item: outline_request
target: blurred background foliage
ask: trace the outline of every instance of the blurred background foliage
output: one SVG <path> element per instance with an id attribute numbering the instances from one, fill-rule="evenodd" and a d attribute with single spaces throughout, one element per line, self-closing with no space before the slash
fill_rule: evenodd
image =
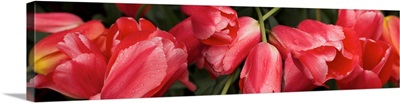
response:
<path id="1" fill-rule="evenodd" d="M 87 21 L 95 19 L 103 22 L 104 26 L 108 28 L 120 17 L 125 16 L 117 7 L 114 3 L 95 3 L 73 2 L 49 2 L 38 1 L 27 4 L 27 13 L 39 12 L 43 13 L 48 12 L 68 12 L 79 16 L 82 20 Z M 304 19 L 318 19 L 324 23 L 333 24 L 337 21 L 337 9 L 295 8 L 282 8 L 265 21 L 266 29 L 270 30 L 277 25 L 285 25 L 295 27 Z M 175 96 L 183 96 L 206 95 L 219 95 L 228 79 L 228 75 L 219 77 L 215 79 L 212 79 L 207 71 L 203 69 L 198 69 L 193 65 L 189 65 L 190 76 L 190 80 L 196 84 L 198 88 L 194 93 L 184 87 L 185 86 L 178 82 L 174 83 L 169 90 L 165 93 L 164 97 Z M 167 31 L 184 19 L 188 17 L 180 11 L 180 5 L 151 5 L 150 9 L 143 18 L 150 20 L 155 25 L 162 30 Z M 38 89 L 28 88 L 28 91 L 34 92 L 36 101 L 49 101 L 70 100 L 74 100 L 61 94 L 49 89 Z M 48 33 L 39 32 L 28 30 L 27 33 L 27 55 L 36 42 L 49 35 Z M 232 6 L 233 9 L 237 11 L 239 17 L 244 16 L 250 16 L 258 20 L 254 7 L 242 7 Z M 238 84 L 239 80 L 240 68 L 233 73 L 235 73 L 232 84 L 226 94 L 236 94 L 240 93 Z M 335 81 L 334 80 L 326 82 L 331 88 L 318 87 L 314 90 L 335 90 Z M 27 83 L 35 74 L 33 71 L 27 64 Z M 399 11 L 381 11 L 385 15 L 399 15 Z M 264 14 L 271 10 L 271 7 L 263 7 L 262 11 Z M 391 84 L 387 84 L 383 87 L 392 87 Z"/>

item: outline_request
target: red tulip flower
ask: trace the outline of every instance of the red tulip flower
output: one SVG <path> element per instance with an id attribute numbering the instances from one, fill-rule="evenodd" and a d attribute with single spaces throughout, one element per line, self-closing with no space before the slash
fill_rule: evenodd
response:
<path id="1" fill-rule="evenodd" d="M 88 99 L 93 96 L 100 92 L 103 86 L 104 75 L 106 68 L 106 62 L 104 57 L 100 51 L 85 35 L 78 33 L 68 33 L 64 38 L 62 42 L 55 44 L 60 53 L 64 54 L 68 57 L 66 60 L 57 65 L 54 71 L 50 72 L 46 75 L 40 74 L 36 75 L 28 84 L 30 87 L 41 88 L 47 88 L 52 89 L 67 96 L 74 98 L 81 99 Z"/>
<path id="2" fill-rule="evenodd" d="M 255 19 L 248 17 L 242 17 L 238 19 L 240 28 L 238 31 L 238 36 L 231 44 L 224 46 L 208 46 L 203 52 L 203 59 L 198 61 L 199 65 L 204 65 L 204 68 L 208 70 L 211 73 L 212 77 L 217 77 L 221 75 L 231 74 L 243 61 L 254 46 L 261 41 L 261 36 L 260 28 L 258 23 Z"/>
<path id="3" fill-rule="evenodd" d="M 108 34 L 104 37 L 112 37 L 114 41 L 119 41 L 115 45 L 110 58 L 108 59 L 104 55 L 91 40 L 79 32 L 66 34 L 63 42 L 57 42 L 57 49 L 68 58 L 56 65 L 56 69 L 50 72 L 46 75 L 40 74 L 30 81 L 29 86 L 37 88 L 47 88 L 52 89 L 72 98 L 81 99 L 99 99 L 149 97 L 162 96 L 177 79 L 193 91 L 197 88 L 193 83 L 189 81 L 187 66 L 187 53 L 185 45 L 175 39 L 172 35 L 167 32 L 156 29 L 150 22 L 144 19 L 140 19 L 140 25 L 131 18 L 120 18 L 114 28 L 113 27 L 108 31 L 102 33 Z M 114 30 L 118 30 L 116 34 L 111 34 Z M 138 31 L 128 31 L 134 29 Z M 137 27 L 136 29 L 131 27 Z"/>
<path id="4" fill-rule="evenodd" d="M 392 70 L 393 62 L 394 55 L 391 55 L 392 49 L 392 47 L 386 43 L 382 41 L 375 41 L 371 39 L 361 38 L 360 38 L 359 42 L 360 41 L 362 48 L 362 59 L 359 64 L 349 76 L 337 82 L 340 89 L 355 89 L 376 88 L 380 88 L 389 80 Z"/>
<path id="5" fill-rule="evenodd" d="M 82 19 L 74 14 L 61 12 L 54 12 L 50 13 L 34 13 L 32 18 L 28 16 L 28 19 L 34 19 L 32 20 L 27 20 L 32 22 L 29 22 L 27 23 L 35 23 L 33 24 L 28 24 L 28 29 L 32 29 L 36 31 L 44 32 L 49 33 L 54 33 L 70 29 L 77 27 L 82 24 L 84 23 Z M 31 15 L 33 14 L 29 14 L 27 15 Z"/>
<path id="6" fill-rule="evenodd" d="M 380 11 L 376 10 L 339 10 L 338 13 L 338 19 L 336 23 L 336 25 L 342 26 L 342 27 L 354 29 L 359 37 L 365 37 L 371 39 L 376 40 L 380 38 L 382 32 L 382 28 L 381 28 L 383 21 L 384 16 L 383 15 Z"/>
<path id="7" fill-rule="evenodd" d="M 239 84 L 241 91 L 246 94 L 249 93 L 268 93 L 281 92 L 282 74 L 282 60 L 278 50 L 272 45 L 268 43 L 264 42 L 260 42 L 262 43 L 257 44 L 251 51 L 248 56 L 245 63 L 240 75 L 240 79 Z"/>
<path id="8" fill-rule="evenodd" d="M 182 6 L 182 11 L 191 17 L 191 22 L 194 34 L 196 35 L 193 35 L 203 43 L 209 45 L 227 45 L 234 41 L 237 35 L 238 27 L 239 29 L 238 23 L 238 19 L 236 11 L 229 7 L 221 6 Z"/>
<path id="9" fill-rule="evenodd" d="M 399 37 L 400 33 L 399 31 L 400 27 L 399 26 L 400 24 L 399 17 L 393 16 L 389 16 L 385 17 L 383 25 L 383 31 L 381 39 L 382 39 L 390 44 L 393 48 L 392 53 L 393 51 L 394 59 L 393 70 L 391 78 L 391 81 L 396 84 L 399 84 L 399 72 L 400 74 L 399 67 L 399 57 L 400 53 L 399 42 Z"/>
<path id="10" fill-rule="evenodd" d="M 190 84 L 190 89 L 194 90 L 196 85 L 189 83 L 187 75 L 184 75 L 187 70 L 187 54 L 184 45 L 176 41 L 172 35 L 166 32 L 157 30 L 158 31 L 140 31 L 128 36 L 120 42 L 120 44 L 116 47 L 114 52 L 110 59 L 106 74 L 105 84 L 99 97 L 102 99 L 121 98 L 150 97 L 155 95 L 160 96 L 164 92 L 178 79 L 185 80 L 183 84 Z"/>
<path id="11" fill-rule="evenodd" d="M 359 44 L 353 41 L 358 40 L 354 33 L 351 29 L 345 29 L 338 26 L 325 24 L 321 22 L 312 20 L 303 20 L 298 26 L 297 28 L 298 29 L 280 25 L 276 26 L 272 29 L 272 39 L 277 41 L 271 41 L 272 44 L 276 46 L 281 53 L 283 58 L 287 58 L 287 53 L 292 53 L 294 60 L 295 64 L 300 64 L 299 69 L 305 74 L 307 78 L 313 80 L 315 85 L 320 86 L 324 84 L 324 82 L 330 79 L 334 79 L 339 80 L 349 75 L 351 71 L 355 68 L 359 60 L 360 52 Z"/>
<path id="12" fill-rule="evenodd" d="M 185 85 L 192 91 L 196 89 L 195 85 L 189 81 L 188 77 L 187 62 L 187 53 L 185 45 L 182 43 L 177 41 L 172 35 L 167 32 L 159 30 L 150 22 L 144 19 L 140 19 L 138 24 L 133 18 L 123 17 L 117 20 L 110 29 L 107 35 L 107 45 L 114 44 L 107 49 L 112 48 L 111 56 L 108 63 L 105 75 L 104 86 L 99 94 L 95 95 L 90 99 L 101 99 L 124 98 L 150 97 L 157 96 L 162 96 L 171 85 L 177 80 L 181 81 Z"/>
<path id="13" fill-rule="evenodd" d="M 85 23 L 75 28 L 51 34 L 45 38 L 37 42 L 31 51 L 29 55 L 29 64 L 33 67 L 35 72 L 46 75 L 48 73 L 52 71 L 64 60 L 68 59 L 68 56 L 64 54 L 58 50 L 57 45 L 58 42 L 62 42 L 64 37 L 69 33 L 72 33 L 79 32 L 87 37 L 91 41 L 96 39 L 104 32 L 105 28 L 101 22 L 102 21 L 94 20 Z"/>

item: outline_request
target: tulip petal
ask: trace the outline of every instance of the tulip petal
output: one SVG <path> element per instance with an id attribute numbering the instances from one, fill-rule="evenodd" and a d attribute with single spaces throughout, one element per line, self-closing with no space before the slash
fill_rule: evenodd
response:
<path id="1" fill-rule="evenodd" d="M 377 74 L 380 72 L 386 62 L 389 55 L 390 55 L 391 49 L 388 44 L 385 43 L 381 41 L 376 41 L 369 39 L 364 38 L 360 38 L 360 41 L 362 45 L 363 51 L 363 57 L 362 55 L 363 60 L 362 67 L 366 70 L 370 70 Z"/>
<path id="2" fill-rule="evenodd" d="M 381 36 L 382 28 L 381 28 L 383 21 L 383 15 L 379 12 L 381 11 L 367 11 L 362 14 L 358 16 L 356 23 L 354 26 L 354 30 L 360 35 L 360 37 L 372 38 L 370 39 L 377 40 Z"/>
<path id="3" fill-rule="evenodd" d="M 34 87 L 39 88 L 49 88 L 59 92 L 70 97 L 80 99 L 87 99 L 96 94 L 100 92 L 103 85 L 103 77 L 106 64 L 102 57 L 100 58 L 93 54 L 81 54 L 75 58 L 60 65 L 56 68 L 54 72 L 52 72 L 45 76 L 41 74 L 39 74 L 33 78 L 30 82 L 34 82 Z M 88 75 L 89 72 L 92 75 Z"/>
<path id="4" fill-rule="evenodd" d="M 173 42 L 168 39 L 164 39 L 162 40 L 163 44 L 163 50 L 165 54 L 167 59 L 167 63 L 168 67 L 166 71 L 167 71 L 167 73 L 164 79 L 161 83 L 163 86 L 159 86 L 158 89 L 162 88 L 161 89 L 155 96 L 162 96 L 176 80 L 180 79 L 185 80 L 184 83 L 189 84 L 188 86 L 192 89 L 193 89 L 192 84 L 190 84 L 188 77 L 188 75 L 184 75 L 185 72 L 188 72 L 187 67 L 187 55 L 186 53 L 183 49 L 175 47 Z"/>
<path id="5" fill-rule="evenodd" d="M 273 45 L 277 48 L 280 53 L 282 58 L 288 58 L 287 54 L 291 53 L 290 52 L 290 51 L 289 49 L 284 47 L 273 35 L 268 35 L 268 40 L 269 38 L 268 43 L 271 43 L 269 44 Z"/>
<path id="6" fill-rule="evenodd" d="M 354 27 L 355 23 L 356 25 L 356 20 L 355 20 L 357 16 L 355 11 L 353 10 L 349 10 L 341 9 L 339 10 L 338 11 L 338 18 L 336 24 L 337 25 L 345 27 Z"/>
<path id="7" fill-rule="evenodd" d="M 287 26 L 277 25 L 279 26 L 275 26 L 272 30 L 272 34 L 276 39 L 277 41 L 281 43 L 283 47 L 288 49 L 291 51 L 304 51 L 313 49 L 318 47 L 324 44 L 325 42 L 314 38 L 311 34 L 305 32 L 298 29 L 292 28 Z"/>
<path id="8" fill-rule="evenodd" d="M 139 23 L 141 30 L 149 30 L 154 31 L 158 29 L 149 21 L 145 19 L 141 18 L 139 19 Z"/>
<path id="9" fill-rule="evenodd" d="M 307 19 L 308 20 L 304 20 L 298 25 L 298 29 L 299 29 L 310 34 L 314 37 L 318 39 L 319 40 L 326 41 L 324 42 L 331 41 L 339 41 L 344 39 L 345 37 L 341 27 L 339 26 L 332 25 L 328 25 L 318 21 Z M 317 28 L 319 29 L 314 29 Z"/>
<path id="10" fill-rule="evenodd" d="M 359 56 L 354 54 L 352 58 L 347 58 L 344 56 L 338 51 L 338 52 L 334 60 L 329 62 L 327 62 L 328 68 L 328 75 L 327 73 L 326 78 L 333 78 L 337 80 L 343 79 L 344 78 L 349 75 L 358 64 L 359 62 Z"/>
<path id="11" fill-rule="evenodd" d="M 50 13 L 34 13 L 34 23 L 33 25 L 29 25 L 28 24 L 28 29 L 32 29 L 36 31 L 51 33 L 54 33 L 70 29 L 74 28 L 84 23 L 82 19 L 74 14 L 61 12 L 52 12 Z M 35 26 L 33 27 L 29 27 L 30 26 Z"/>
<path id="12" fill-rule="evenodd" d="M 281 58 L 279 53 L 275 47 L 267 43 L 263 42 L 258 44 L 252 49 L 247 58 L 242 71 L 240 75 L 240 87 L 242 91 L 242 93 L 259 93 L 280 92 L 281 90 L 282 65 Z"/>
<path id="13" fill-rule="evenodd" d="M 175 37 L 177 41 L 183 42 L 186 46 L 188 53 L 188 64 L 190 64 L 194 63 L 197 59 L 201 57 L 202 55 L 201 56 L 202 49 L 206 47 L 207 46 L 203 44 L 196 38 L 194 36 L 191 20 L 191 18 L 189 17 L 173 27 L 169 32 L 170 33 Z"/>
<path id="14" fill-rule="evenodd" d="M 393 65 L 394 60 L 393 60 L 395 55 L 393 54 L 392 53 L 392 47 L 391 47 L 386 43 L 382 41 L 375 41 L 370 39 L 360 38 L 360 42 L 362 43 L 363 51 L 363 69 L 366 70 L 370 70 L 379 76 L 381 80 L 382 84 L 386 83 L 390 77 L 391 71 L 391 69 Z"/>
<path id="15" fill-rule="evenodd" d="M 211 9 L 211 7 L 207 6 L 182 6 L 181 8 L 182 12 L 183 12 L 191 16 L 195 35 L 195 37 L 201 40 L 203 40 L 209 38 L 216 30 L 216 24 L 219 20 L 220 21 L 221 16 L 219 11 L 216 9 Z"/>
<path id="16" fill-rule="evenodd" d="M 316 87 L 318 86 L 314 85 L 313 81 L 306 77 L 305 74 L 302 73 L 299 68 L 302 68 L 302 66 L 299 66 L 299 67 L 294 64 L 293 59 L 291 54 L 287 54 L 287 57 L 285 61 L 284 72 L 284 82 L 285 80 L 284 90 L 285 92 L 300 91 L 307 91 L 311 90 Z"/>
<path id="17" fill-rule="evenodd" d="M 320 86 L 321 85 L 329 78 L 325 78 L 328 73 L 328 66 L 326 62 L 330 60 L 333 55 L 333 58 L 336 54 L 335 49 L 331 47 L 323 47 L 316 49 L 316 51 L 311 51 L 298 57 L 300 62 L 302 63 L 304 69 L 300 70 L 304 72 L 310 72 L 305 74 L 311 74 L 307 77 L 311 77 L 313 78 L 309 78 L 314 80 L 316 85 Z M 313 54 L 313 52 L 316 53 L 320 53 L 318 54 Z M 329 50 L 324 50 L 324 49 L 328 49 Z M 320 51 L 322 52 L 317 52 Z M 321 56 L 323 57 L 320 57 Z"/>
<path id="18" fill-rule="evenodd" d="M 160 42 L 161 38 L 154 38 L 154 40 L 145 40 L 137 43 L 131 46 L 116 53 L 117 57 L 115 61 L 112 65 L 111 70 L 106 80 L 105 79 L 105 84 L 102 90 L 101 99 L 124 98 L 128 98 L 141 97 L 145 95 L 152 94 L 156 94 L 148 92 L 158 87 L 163 80 L 167 73 L 166 68 L 168 68 L 166 57 L 163 51 Z"/>
<path id="19" fill-rule="evenodd" d="M 35 44 L 34 49 L 31 50 L 30 57 L 33 57 L 30 62 L 31 64 L 29 65 L 35 65 L 39 63 L 44 63 L 49 66 L 41 68 L 39 67 L 34 67 L 36 72 L 40 74 L 46 74 L 52 71 L 57 63 L 40 62 L 45 58 L 52 58 L 52 56 L 50 55 L 57 54 L 61 54 L 57 48 L 57 43 L 62 41 L 65 35 L 69 33 L 80 32 L 80 33 L 85 35 L 89 40 L 93 40 L 95 39 L 102 34 L 105 29 L 105 28 L 101 22 L 97 20 L 93 20 L 79 26 L 73 29 L 55 33 L 50 35 L 45 38 L 44 38 L 37 43 Z M 55 60 L 53 61 L 57 61 L 59 60 Z"/>
<path id="20" fill-rule="evenodd" d="M 381 88 L 382 85 L 378 76 L 373 72 L 368 70 L 363 70 L 365 71 L 361 71 L 351 82 L 346 83 L 342 83 L 338 82 L 338 85 L 339 89 L 357 89 L 374 88 Z"/>
<path id="21" fill-rule="evenodd" d="M 121 40 L 126 37 L 126 36 L 131 35 L 135 32 L 139 31 L 139 26 L 136 21 L 135 19 L 128 17 L 122 17 L 118 19 L 117 19 L 116 23 L 118 27 L 119 33 L 117 37 L 117 39 Z"/>
<path id="22" fill-rule="evenodd" d="M 57 48 L 62 52 L 67 55 L 71 58 L 74 58 L 81 54 L 86 53 L 92 53 L 98 56 L 98 57 L 102 57 L 103 56 L 99 49 L 96 46 L 96 45 L 89 40 L 83 35 L 78 33 L 69 33 L 71 34 L 67 34 L 64 39 L 64 42 L 59 42 Z"/>

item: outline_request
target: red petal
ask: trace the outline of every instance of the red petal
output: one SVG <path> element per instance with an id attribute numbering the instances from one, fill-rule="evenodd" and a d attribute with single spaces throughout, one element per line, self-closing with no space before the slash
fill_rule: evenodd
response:
<path id="1" fill-rule="evenodd" d="M 145 40 L 148 38 L 149 34 L 153 33 L 153 31 L 141 31 L 139 32 L 135 32 L 135 35 L 130 35 L 125 38 L 117 45 L 115 47 L 112 53 L 108 63 L 110 65 L 107 65 L 106 76 L 108 76 L 112 65 L 110 64 L 114 64 L 115 61 L 119 52 L 135 44 L 140 41 Z"/>
<path id="2" fill-rule="evenodd" d="M 179 81 L 183 84 L 190 90 L 193 92 L 197 89 L 197 87 L 194 83 L 189 80 L 189 70 L 188 72 L 187 68 L 188 70 L 187 65 L 184 65 L 180 68 L 184 68 L 179 70 L 184 70 L 184 73 L 180 76 Z"/>
<path id="3" fill-rule="evenodd" d="M 268 43 L 270 43 L 270 44 L 275 46 L 278 50 L 280 53 L 282 58 L 287 58 L 288 57 L 287 54 L 290 53 L 289 49 L 284 47 L 273 35 L 267 35 L 269 36 L 268 39 Z"/>
<path id="4" fill-rule="evenodd" d="M 139 19 L 139 23 L 141 30 L 149 30 L 154 31 L 158 29 L 149 21 L 145 19 L 141 18 Z"/>
<path id="5" fill-rule="evenodd" d="M 343 28 L 344 33 L 346 37 L 342 42 L 343 42 L 344 46 L 344 50 L 342 50 L 342 55 L 347 58 L 354 58 L 351 56 L 356 55 L 360 57 L 361 57 L 362 53 L 361 46 L 360 42 L 353 42 L 355 41 L 359 41 L 359 36 L 357 36 L 355 31 L 352 29 L 347 28 Z"/>
<path id="6" fill-rule="evenodd" d="M 52 12 L 50 13 L 34 13 L 34 24 L 30 25 L 28 25 L 29 30 L 30 29 L 33 29 L 37 31 L 43 32 L 54 33 L 70 29 L 74 28 L 84 23 L 82 19 L 74 14 L 61 12 Z M 30 26 L 35 26 L 33 27 L 29 27 Z"/>
<path id="7" fill-rule="evenodd" d="M 334 60 L 330 62 L 327 62 L 328 68 L 328 75 L 327 73 L 326 78 L 333 78 L 337 80 L 338 80 L 342 79 L 350 74 L 357 65 L 358 65 L 360 56 L 358 55 L 353 55 L 352 58 L 348 58 L 344 57 L 341 53 L 337 53 L 337 54 Z"/>
<path id="8" fill-rule="evenodd" d="M 122 18 L 117 19 L 116 23 L 118 27 L 119 34 L 117 35 L 117 39 L 121 40 L 127 36 L 129 35 L 133 35 L 133 33 L 139 31 L 139 26 L 136 21 L 132 18 L 128 17 L 120 17 Z"/>
<path id="9" fill-rule="evenodd" d="M 103 85 L 104 70 L 106 65 L 104 59 L 100 58 L 93 54 L 81 54 L 75 58 L 60 65 L 55 69 L 55 71 L 46 76 L 40 74 L 30 81 L 34 83 L 36 88 L 49 88 L 59 92 L 70 97 L 78 99 L 88 99 L 92 96 L 100 92 Z M 87 75 L 90 73 L 92 75 Z"/>
<path id="10" fill-rule="evenodd" d="M 302 66 L 298 67 L 294 64 L 293 59 L 291 55 L 292 54 L 287 54 L 288 57 L 286 58 L 284 66 L 285 73 L 284 78 L 285 85 L 284 90 L 285 92 L 300 91 L 307 91 L 311 90 L 317 86 L 313 84 L 313 81 L 307 78 L 299 69 L 300 68 L 302 68 Z"/>
<path id="11" fill-rule="evenodd" d="M 318 39 L 326 42 L 331 41 L 340 41 L 344 39 L 345 37 L 342 28 L 339 26 L 332 25 L 328 25 L 318 21 L 307 19 L 308 20 L 304 20 L 298 25 L 298 29 L 299 29 L 310 34 L 314 37 Z M 316 29 L 317 28 L 319 29 Z"/>
<path id="12" fill-rule="evenodd" d="M 302 64 L 304 69 L 300 71 L 306 72 L 310 72 L 305 74 L 309 76 L 307 77 L 313 77 L 309 79 L 311 79 L 315 80 L 315 84 L 318 85 L 318 86 L 323 84 L 326 80 L 330 79 L 331 78 L 326 78 L 326 76 L 328 73 L 328 64 L 325 62 L 330 61 L 332 61 L 333 58 L 331 57 L 335 57 L 337 53 L 336 52 L 335 48 L 331 47 L 321 47 L 312 51 L 308 51 L 303 54 L 300 56 L 298 58 Z"/>
<path id="13" fill-rule="evenodd" d="M 355 18 L 357 17 L 355 11 L 353 10 L 340 9 L 339 11 L 338 9 L 338 18 L 336 24 L 337 25 L 345 27 L 349 27 L 353 29 L 354 26 L 356 22 Z"/>
<path id="14" fill-rule="evenodd" d="M 125 49 L 121 50 L 121 52 L 116 52 L 117 57 L 114 63 L 108 65 L 112 65 L 109 75 L 105 81 L 105 84 L 102 90 L 101 99 L 121 98 L 127 98 L 142 97 L 151 94 L 156 94 L 154 93 L 148 93 L 155 88 L 159 87 L 161 83 L 167 75 L 167 69 L 168 67 L 166 57 L 162 49 L 161 45 L 161 38 L 155 38 L 151 40 L 145 40 L 137 43 Z"/>
<path id="15" fill-rule="evenodd" d="M 163 50 L 167 59 L 166 58 L 167 62 L 168 68 L 166 69 L 167 73 L 164 79 L 161 83 L 161 86 L 160 86 L 152 91 L 154 91 L 158 92 L 153 96 L 162 96 L 169 88 L 175 81 L 181 78 L 187 78 L 188 81 L 188 75 L 183 75 L 186 71 L 187 73 L 187 53 L 181 48 L 175 47 L 175 45 L 171 40 L 167 39 L 163 39 L 162 42 Z M 151 96 L 154 94 L 151 94 L 147 96 Z M 186 77 L 181 77 L 184 76 Z"/>
<path id="16" fill-rule="evenodd" d="M 391 51 L 388 57 L 387 56 L 387 60 L 386 62 L 382 68 L 382 69 L 379 73 L 378 75 L 380 79 L 382 84 L 385 84 L 389 79 L 392 73 L 392 72 L 396 72 L 391 70 L 395 67 L 397 66 L 395 66 L 396 58 L 397 57 L 394 57 L 399 55 L 395 54 L 394 50 L 391 50 Z M 397 58 L 397 64 L 399 61 L 398 56 Z"/>
<path id="17" fill-rule="evenodd" d="M 356 24 L 354 25 L 354 29 L 360 37 L 364 37 L 369 38 L 375 40 L 379 39 L 381 35 L 382 31 L 383 16 L 380 11 L 365 11 L 365 12 L 359 15 L 357 19 L 356 17 Z"/>
<path id="18" fill-rule="evenodd" d="M 217 22 L 221 19 L 220 11 L 209 6 L 182 6 L 181 9 L 183 12 L 191 16 L 192 18 L 192 24 L 194 29 L 195 37 L 201 40 L 207 39 L 208 38 L 212 36 L 210 35 L 213 35 L 215 31 Z"/>
<path id="19" fill-rule="evenodd" d="M 37 43 L 35 45 L 31 52 L 30 57 L 33 57 L 33 60 L 29 63 L 33 63 L 29 65 L 40 63 L 40 61 L 46 58 L 52 58 L 51 55 L 60 53 L 58 49 L 57 48 L 57 43 L 62 41 L 65 35 L 69 33 L 80 32 L 80 33 L 85 35 L 89 40 L 94 40 L 99 36 L 102 34 L 105 29 L 103 25 L 100 21 L 94 20 L 81 25 L 80 26 L 73 29 L 68 30 L 52 34 L 41 40 Z M 59 64 L 47 63 L 48 67 L 40 68 L 36 68 L 38 69 L 46 71 L 52 71 L 53 67 Z M 46 74 L 49 72 L 38 72 L 38 73 L 42 74 Z M 59 60 L 55 60 L 53 61 L 57 61 Z"/>
<path id="20" fill-rule="evenodd" d="M 347 83 L 345 83 L 337 82 L 339 89 L 359 89 L 376 88 L 381 88 L 382 85 L 379 78 L 376 74 L 371 71 L 367 70 L 363 70 L 365 71 L 362 71 L 351 81 Z"/>
<path id="21" fill-rule="evenodd" d="M 196 38 L 194 36 L 193 30 L 191 22 L 191 18 L 189 17 L 173 27 L 169 32 L 170 33 L 175 37 L 177 41 L 183 42 L 186 46 L 188 54 L 188 64 L 192 64 L 193 63 L 199 58 L 202 56 L 201 53 L 204 47 L 205 49 L 206 45 L 203 44 Z"/>
<path id="22" fill-rule="evenodd" d="M 242 91 L 242 93 L 257 93 L 276 92 L 280 92 L 281 90 L 282 66 L 282 60 L 279 53 L 276 48 L 269 44 L 264 42 L 260 43 L 252 49 L 247 58 L 240 76 L 240 83 L 241 83 L 240 87 Z"/>
<path id="23" fill-rule="evenodd" d="M 375 41 L 370 39 L 360 38 L 360 41 L 362 45 L 363 55 L 362 57 L 363 59 L 362 65 L 363 69 L 368 70 L 370 70 L 377 74 L 380 72 L 386 62 L 388 57 L 389 57 L 391 50 L 390 46 L 386 43 L 381 41 Z"/>
<path id="24" fill-rule="evenodd" d="M 319 40 L 313 37 L 314 36 L 310 34 L 305 32 L 298 29 L 292 28 L 287 26 L 277 25 L 279 26 L 275 26 L 272 30 L 272 34 L 276 39 L 276 40 L 282 44 L 282 46 L 286 48 L 291 51 L 301 51 L 310 50 L 318 47 L 324 44 L 325 42 L 321 40 Z"/>
<path id="25" fill-rule="evenodd" d="M 83 35 L 78 33 L 69 33 L 71 34 L 67 34 L 64 38 L 64 42 L 59 42 L 57 47 L 58 47 L 59 50 L 70 57 L 70 58 L 74 58 L 84 53 L 92 53 L 98 56 L 98 57 L 102 57 L 103 56 L 99 49 L 97 48 L 95 44 L 94 44 Z"/>

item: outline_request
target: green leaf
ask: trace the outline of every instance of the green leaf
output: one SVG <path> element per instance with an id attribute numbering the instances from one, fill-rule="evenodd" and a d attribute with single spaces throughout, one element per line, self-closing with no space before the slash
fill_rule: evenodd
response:
<path id="1" fill-rule="evenodd" d="M 322 9 L 321 12 L 323 12 L 325 14 L 325 18 L 328 19 L 329 19 L 330 23 L 329 21 L 330 24 L 335 24 L 337 20 L 338 16 L 338 12 L 337 11 L 339 10 L 335 9 Z"/>
<path id="2" fill-rule="evenodd" d="M 163 96 L 165 97 L 169 97 L 182 96 L 184 95 L 184 89 L 170 89 L 166 92 L 165 93 Z"/>
<path id="3" fill-rule="evenodd" d="M 34 31 L 28 31 L 27 37 L 28 41 L 30 41 L 34 43 L 35 44 L 42 39 L 48 36 L 49 35 L 51 34 L 47 33 Z"/>
<path id="4" fill-rule="evenodd" d="M 189 75 L 191 79 L 193 82 L 197 87 L 196 91 L 193 93 L 196 95 L 211 95 L 213 91 L 215 84 L 216 86 L 216 81 L 212 79 L 207 71 L 203 69 L 199 70 L 201 69 L 196 69 L 194 72 Z"/>
<path id="5" fill-rule="evenodd" d="M 271 16 L 265 21 L 267 21 L 266 25 L 267 23 L 266 27 L 269 31 L 270 30 L 274 27 L 280 24 L 278 22 L 275 18 L 276 17 Z"/>
<path id="6" fill-rule="evenodd" d="M 329 80 L 324 83 L 330 88 L 327 89 L 332 90 L 338 90 L 337 83 L 336 85 L 336 80 L 332 79 Z"/>
<path id="7" fill-rule="evenodd" d="M 113 24 L 118 18 L 122 16 L 122 13 L 117 7 L 114 3 L 104 3 L 103 5 L 104 11 L 105 9 L 106 14 L 104 22 L 106 26 L 109 26 Z"/>
<path id="8" fill-rule="evenodd" d="M 178 7 L 180 6 L 168 5 L 151 5 L 151 9 L 146 13 L 146 18 L 149 20 L 156 26 L 162 30 L 168 31 L 171 28 L 177 24 L 181 21 L 182 15 L 176 15 L 178 14 L 173 11 L 180 8 Z"/>
<path id="9" fill-rule="evenodd" d="M 228 75 L 223 75 L 225 76 L 221 76 L 216 79 L 216 85 L 215 86 L 212 94 L 217 95 L 221 94 L 222 89 L 223 91 L 224 86 L 226 83 L 229 77 Z"/>
<path id="10" fill-rule="evenodd" d="M 235 8 L 237 11 L 238 17 L 246 16 L 250 16 L 254 14 L 252 13 L 256 14 L 253 12 L 254 9 L 250 7 L 237 7 Z"/>
<path id="11" fill-rule="evenodd" d="M 105 19 L 105 17 L 101 14 L 99 13 L 92 16 L 93 21 L 94 20 L 100 20 L 104 21 Z"/>
<path id="12" fill-rule="evenodd" d="M 222 91 L 224 87 L 227 82 L 228 78 L 229 80 L 229 75 L 224 75 L 222 76 L 221 76 L 216 79 L 216 83 L 217 83 L 215 86 L 213 92 L 214 90 L 213 94 L 217 95 L 221 94 Z M 233 93 L 229 91 L 229 90 L 233 89 L 231 88 L 238 85 L 238 84 L 234 82 L 238 80 L 240 73 L 241 69 L 240 68 L 236 68 L 238 69 L 236 70 L 230 75 L 234 75 L 232 80 L 231 85 L 230 85 L 227 93 Z M 236 93 L 236 91 L 232 92 L 235 93 Z"/>
<path id="13" fill-rule="evenodd" d="M 281 8 L 279 12 L 277 13 L 275 17 L 280 24 L 293 27 L 297 27 L 298 24 L 303 20 L 308 18 L 307 14 L 307 10 L 303 8 Z"/>

